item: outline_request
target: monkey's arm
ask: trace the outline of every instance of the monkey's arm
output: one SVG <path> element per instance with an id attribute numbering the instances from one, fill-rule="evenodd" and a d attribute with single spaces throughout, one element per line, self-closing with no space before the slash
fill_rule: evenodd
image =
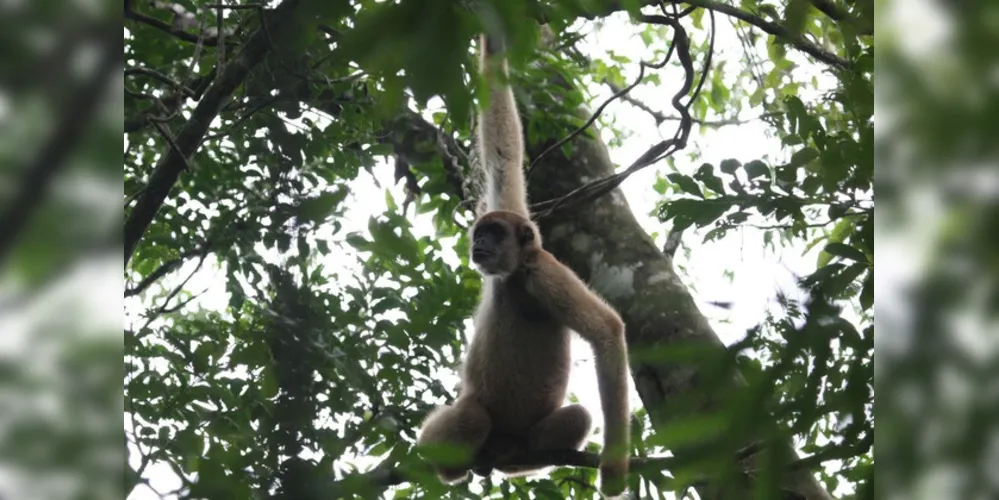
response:
<path id="1" fill-rule="evenodd" d="M 487 211 L 506 210 L 528 217 L 528 211 L 523 170 L 524 150 L 522 127 L 512 91 L 507 80 L 507 64 L 502 55 L 497 55 L 503 44 L 501 40 L 494 40 L 483 34 L 480 40 L 481 53 L 480 68 L 490 89 L 488 104 L 481 112 L 479 118 L 478 143 L 480 158 L 486 171 L 486 189 Z"/>
<path id="2" fill-rule="evenodd" d="M 604 445 L 601 456 L 601 491 L 606 495 L 615 495 L 623 491 L 628 470 L 629 438 L 629 414 L 627 386 L 628 365 L 624 323 L 616 311 L 587 287 L 572 270 L 559 262 L 549 253 L 542 250 L 528 264 L 527 292 L 544 305 L 556 319 L 576 332 L 590 344 L 594 352 L 598 384 L 604 421 Z"/>

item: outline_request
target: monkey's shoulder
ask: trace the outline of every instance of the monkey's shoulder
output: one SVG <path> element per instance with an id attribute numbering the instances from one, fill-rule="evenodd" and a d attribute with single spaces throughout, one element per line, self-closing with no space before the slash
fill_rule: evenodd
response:
<path id="1" fill-rule="evenodd" d="M 553 316 L 543 304 L 528 293 L 526 285 L 527 273 L 519 272 L 508 277 L 498 289 L 498 302 L 507 308 L 509 313 L 515 314 L 528 322 L 537 323 L 545 323 L 553 320 Z"/>

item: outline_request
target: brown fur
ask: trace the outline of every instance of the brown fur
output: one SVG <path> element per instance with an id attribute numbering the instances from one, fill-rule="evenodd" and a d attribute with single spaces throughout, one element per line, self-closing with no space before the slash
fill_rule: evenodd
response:
<path id="1" fill-rule="evenodd" d="M 605 427 L 600 470 L 602 493 L 613 496 L 623 491 L 628 468 L 629 436 L 629 414 L 627 396 L 628 365 L 623 323 L 618 314 L 543 247 L 536 225 L 529 220 L 523 181 L 520 125 L 509 89 L 494 91 L 490 106 L 481 116 L 480 149 L 484 152 L 499 151 L 506 162 L 487 162 L 492 178 L 502 180 L 502 186 L 493 185 L 471 231 L 473 261 L 484 278 L 483 295 L 474 318 L 476 332 L 462 367 L 462 391 L 453 405 L 437 408 L 427 417 L 418 439 L 421 446 L 444 443 L 466 447 L 470 456 L 500 459 L 531 451 L 580 449 L 591 429 L 591 415 L 580 405 L 563 406 L 570 374 L 570 330 L 576 332 L 593 347 Z M 438 475 L 448 483 L 466 479 L 470 460 L 460 464 L 437 464 Z M 531 467 L 500 467 L 508 475 L 520 475 L 538 469 Z M 483 67 L 496 62 L 483 58 Z"/>
<path id="2" fill-rule="evenodd" d="M 512 90 L 505 80 L 509 77 L 506 59 L 491 57 L 495 54 L 489 50 L 501 50 L 502 43 L 489 44 L 484 35 L 480 40 L 481 53 L 480 67 L 490 87 L 488 105 L 479 116 L 478 139 L 478 149 L 479 157 L 486 170 L 486 206 L 488 210 L 506 210 L 525 216 L 529 216 L 523 174 L 524 152 L 523 133 Z"/>

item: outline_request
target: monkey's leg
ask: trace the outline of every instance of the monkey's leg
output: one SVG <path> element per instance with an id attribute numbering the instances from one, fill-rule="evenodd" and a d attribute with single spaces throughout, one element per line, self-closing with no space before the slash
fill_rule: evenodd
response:
<path id="1" fill-rule="evenodd" d="M 530 430 L 528 436 L 527 451 L 578 450 L 585 441 L 591 427 L 591 418 L 588 411 L 582 405 L 574 404 L 556 410 L 533 426 Z M 539 469 L 538 467 L 529 467 L 513 466 L 497 468 L 502 472 L 511 476 L 523 475 Z"/>
<path id="2" fill-rule="evenodd" d="M 462 447 L 470 459 L 476 455 L 489 434 L 491 427 L 491 419 L 482 406 L 475 400 L 460 397 L 453 406 L 440 406 L 429 414 L 422 428 L 417 445 L 449 444 Z M 459 482 L 467 477 L 468 466 L 448 465 L 435 467 L 442 481 L 449 483 Z"/>
<path id="3" fill-rule="evenodd" d="M 591 430 L 591 418 L 589 413 L 582 405 L 573 404 L 559 409 L 533 426 L 529 434 L 528 443 L 529 450 L 536 451 L 561 450 L 579 450 Z"/>

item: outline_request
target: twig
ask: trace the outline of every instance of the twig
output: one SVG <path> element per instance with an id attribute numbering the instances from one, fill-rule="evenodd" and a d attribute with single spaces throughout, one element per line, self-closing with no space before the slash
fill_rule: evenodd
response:
<path id="1" fill-rule="evenodd" d="M 124 76 L 142 75 L 150 77 L 168 85 L 188 97 L 194 97 L 194 91 L 160 72 L 150 68 L 138 67 L 125 68 Z"/>
<path id="2" fill-rule="evenodd" d="M 181 40 L 196 43 L 200 43 L 207 46 L 216 46 L 218 43 L 218 38 L 205 38 L 174 27 L 167 23 L 156 18 L 136 12 L 130 9 L 126 9 L 124 13 L 126 19 L 130 19 L 153 27 L 169 34 Z"/>
<path id="3" fill-rule="evenodd" d="M 216 9 L 223 10 L 221 9 L 238 10 L 252 10 L 259 9 L 265 7 L 263 4 L 258 3 L 236 4 L 228 5 L 221 3 L 217 4 L 211 4 L 206 7 Z"/>
<path id="4" fill-rule="evenodd" d="M 86 81 L 66 107 L 56 127 L 32 160 L 18 170 L 24 173 L 16 187 L 15 194 L 0 216 L 0 264 L 13 247 L 15 241 L 37 208 L 45 201 L 48 188 L 54 175 L 68 164 L 68 158 L 82 139 L 92 122 L 93 116 L 114 70 L 122 64 L 123 58 L 120 49 L 120 39 L 105 36 L 99 41 L 102 51 L 101 57 L 90 80 Z"/>
<path id="5" fill-rule="evenodd" d="M 838 22 L 843 22 L 851 24 L 857 27 L 859 34 L 866 35 L 874 35 L 874 25 L 867 26 L 861 25 L 860 20 L 856 18 L 829 0 L 810 0 L 813 6 L 831 19 Z"/>
<path id="6" fill-rule="evenodd" d="M 135 287 L 125 289 L 124 293 L 124 297 L 129 297 L 137 295 L 141 293 L 154 283 L 166 275 L 178 268 L 187 259 L 200 254 L 201 250 L 192 250 L 184 253 L 179 257 L 166 262 L 139 282 Z"/>
<path id="7" fill-rule="evenodd" d="M 351 474 L 339 480 L 323 481 L 317 487 L 317 492 L 324 492 L 323 496 L 338 498 L 348 493 L 348 486 L 358 486 L 363 485 L 381 489 L 411 481 L 429 471 L 427 465 L 421 463 L 409 465 L 393 466 L 387 460 L 368 472 Z M 558 451 L 532 452 L 511 457 L 507 460 L 497 461 L 479 459 L 472 464 L 471 469 L 486 470 L 510 466 L 541 467 L 570 467 L 599 468 L 600 456 L 595 453 L 571 450 Z M 639 474 L 646 471 L 667 470 L 681 464 L 682 458 L 672 457 L 630 457 L 629 468 L 632 472 Z M 845 454 L 842 450 L 836 450 L 793 461 L 786 466 L 788 470 L 809 470 L 826 461 L 838 458 Z"/>
<path id="8" fill-rule="evenodd" d="M 188 276 L 180 283 L 175 287 L 170 292 L 155 312 L 151 312 L 143 326 L 138 331 L 146 331 L 154 320 L 163 314 L 171 312 L 171 309 L 176 310 L 176 307 L 172 308 L 168 306 L 170 302 L 186 285 L 195 274 L 200 270 L 210 251 L 210 245 L 207 241 L 200 252 L 198 263 Z M 191 300 L 180 303 L 185 304 Z"/>
<path id="9" fill-rule="evenodd" d="M 713 0 L 683 0 L 684 3 L 718 12 L 736 18 L 756 27 L 767 33 L 786 40 L 791 46 L 808 54 L 820 61 L 843 68 L 850 68 L 850 63 L 841 57 L 825 50 L 818 46 L 792 33 L 783 26 L 770 22 L 758 16 L 742 10 L 736 7 Z"/>
<path id="10" fill-rule="evenodd" d="M 547 217 L 560 208 L 564 208 L 602 196 L 619 186 L 626 178 L 636 172 L 665 158 L 686 146 L 692 123 L 689 108 L 699 88 L 686 104 L 681 103 L 681 99 L 689 93 L 693 85 L 694 72 L 688 37 L 686 31 L 679 22 L 679 14 L 672 16 L 644 16 L 671 27 L 674 31 L 673 43 L 662 65 L 666 64 L 675 49 L 680 63 L 684 70 L 685 78 L 681 87 L 674 95 L 671 101 L 674 108 L 680 115 L 680 123 L 673 138 L 659 142 L 651 147 L 625 170 L 586 184 L 561 197 L 532 205 L 531 211 L 544 211 L 537 215 L 539 219 Z M 702 75 L 702 83 L 710 67 L 710 53 L 713 49 L 714 29 L 712 30 L 709 52 Z M 712 15 L 712 29 L 714 24 Z"/>
<path id="11" fill-rule="evenodd" d="M 194 294 L 172 307 L 162 309 L 160 314 L 171 314 L 178 311 L 182 308 L 196 299 L 207 291 L 207 288 L 195 294 Z"/>
<path id="12" fill-rule="evenodd" d="M 612 102 L 618 98 L 625 95 L 641 83 L 645 75 L 646 68 L 651 68 L 660 69 L 666 65 L 671 58 L 677 44 L 675 35 L 673 44 L 671 44 L 669 50 L 661 63 L 647 63 L 644 61 L 639 61 L 639 74 L 633 83 L 615 93 L 597 108 L 586 122 L 571 133 L 550 146 L 544 150 L 531 161 L 527 170 L 526 176 L 529 181 L 536 165 L 546 156 L 579 135 L 595 122 L 605 108 Z"/>
<path id="13" fill-rule="evenodd" d="M 526 174 L 529 181 L 534 168 L 543 158 L 580 134 L 593 124 L 607 106 L 616 99 L 628 93 L 639 84 L 643 80 L 646 66 L 646 63 L 640 61 L 640 69 L 639 74 L 635 81 L 627 87 L 617 92 L 605 101 L 594 111 L 586 122 L 571 133 L 564 137 L 547 148 L 532 160 L 529 166 Z"/>
<path id="14" fill-rule="evenodd" d="M 621 100 L 651 115 L 654 119 L 657 126 L 671 118 L 662 113 L 653 109 L 644 103 L 627 94 L 621 96 Z M 608 79 L 604 79 L 603 83 L 607 85 L 615 93 L 622 91 L 622 88 Z"/>
<path id="15" fill-rule="evenodd" d="M 151 120 L 154 126 L 168 144 L 171 150 L 178 155 L 180 160 L 182 163 L 182 169 L 189 172 L 190 168 L 185 153 L 178 145 L 175 140 L 167 129 L 165 125 L 158 120 Z"/>
<path id="16" fill-rule="evenodd" d="M 670 231 L 664 244 L 663 249 L 663 254 L 673 257 L 677 249 L 679 248 L 683 234 L 683 229 L 678 231 Z"/>
<path id="17" fill-rule="evenodd" d="M 236 128 L 255 114 L 274 103 L 280 98 L 280 94 L 272 96 L 269 96 L 262 100 L 252 108 L 236 119 L 224 129 L 212 134 L 208 134 L 203 138 L 202 143 L 208 142 L 212 140 L 223 138 L 234 132 Z"/>

